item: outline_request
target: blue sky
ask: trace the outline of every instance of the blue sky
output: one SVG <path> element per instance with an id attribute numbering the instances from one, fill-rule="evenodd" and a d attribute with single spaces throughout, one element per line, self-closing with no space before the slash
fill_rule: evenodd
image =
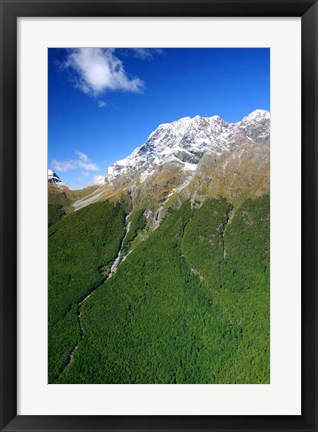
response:
<path id="1" fill-rule="evenodd" d="M 49 152 L 48 157 L 48 165 L 66 182 L 76 188 L 81 188 L 96 181 L 112 163 L 127 156 L 138 146 L 145 142 L 150 133 L 161 123 L 170 122 L 186 116 L 194 117 L 196 115 L 207 116 L 220 115 L 226 122 L 237 122 L 255 109 L 270 109 L 270 49 L 260 49 L 121 49 L 86 48 L 82 49 L 48 49 Z"/>

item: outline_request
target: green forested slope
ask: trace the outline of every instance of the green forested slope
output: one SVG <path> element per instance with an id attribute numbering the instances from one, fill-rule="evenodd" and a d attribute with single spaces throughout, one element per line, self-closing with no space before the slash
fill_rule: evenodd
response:
<path id="1" fill-rule="evenodd" d="M 147 221 L 144 215 L 144 210 L 140 209 L 133 212 L 131 217 L 130 218 L 130 227 L 128 232 L 123 242 L 122 249 L 122 255 L 125 256 L 129 250 L 131 246 L 132 243 L 136 237 L 139 231 L 143 230 L 146 225 Z"/>
<path id="2" fill-rule="evenodd" d="M 71 204 L 71 202 L 64 191 L 61 190 L 57 187 L 55 187 L 48 183 L 48 228 L 54 224 L 66 214 Z"/>
<path id="3" fill-rule="evenodd" d="M 206 201 L 187 226 L 182 244 L 183 249 L 188 265 L 202 281 L 202 285 L 211 293 L 214 311 L 219 310 L 214 324 L 211 320 L 210 328 L 219 327 L 219 336 L 222 342 L 219 346 L 218 367 L 211 366 L 217 342 L 206 346 L 205 355 L 206 369 L 210 369 L 212 376 L 218 370 L 218 382 L 252 383 L 269 382 L 269 314 L 270 310 L 269 285 L 269 244 L 270 240 L 269 197 L 265 196 L 254 200 L 249 199 L 238 209 L 232 209 L 225 200 L 213 201 Z"/>
<path id="4" fill-rule="evenodd" d="M 52 226 L 54 224 L 59 220 L 65 215 L 64 207 L 62 205 L 58 204 L 49 204 L 48 207 L 48 227 Z"/>
<path id="5" fill-rule="evenodd" d="M 105 202 L 91 205 L 62 219 L 49 228 L 49 283 L 48 302 L 49 326 L 48 330 L 49 344 L 49 381 L 54 382 L 67 362 L 68 355 L 79 339 L 80 330 L 77 318 L 77 305 L 84 297 L 104 280 L 108 270 L 119 250 L 121 241 L 124 235 L 125 213 L 120 205 L 115 205 Z"/>
<path id="6" fill-rule="evenodd" d="M 74 355 L 74 361 L 59 378 L 58 382 L 65 383 L 269 383 L 269 197 L 246 201 L 239 209 L 235 209 L 224 199 L 207 200 L 200 209 L 191 209 L 189 201 L 173 213 L 142 243 L 137 246 L 119 266 L 116 274 L 101 285 L 81 307 L 81 323 L 86 332 Z M 133 218 L 130 226 L 142 230 L 144 223 L 140 215 Z M 57 264 L 50 262 L 51 272 L 55 274 Z M 119 232 L 118 239 L 123 235 L 123 215 Z M 87 279 L 84 266 L 82 272 L 83 286 Z M 127 235 L 123 245 L 128 249 L 130 239 Z M 68 324 L 65 319 L 61 326 L 67 332 Z M 65 261 L 65 244 L 60 248 Z M 52 228 L 69 220 L 69 216 Z M 58 348 L 53 346 L 50 356 Z M 70 253 L 66 259 L 73 261 Z"/>

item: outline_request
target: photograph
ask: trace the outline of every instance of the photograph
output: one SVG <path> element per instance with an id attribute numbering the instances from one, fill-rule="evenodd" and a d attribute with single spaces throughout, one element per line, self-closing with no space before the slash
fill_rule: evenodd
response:
<path id="1" fill-rule="evenodd" d="M 64 47 L 47 49 L 48 63 L 48 202 L 48 348 L 48 384 L 270 384 L 270 153 L 271 131 L 270 98 L 270 48 Z M 43 162 L 43 185 L 46 170 Z"/>

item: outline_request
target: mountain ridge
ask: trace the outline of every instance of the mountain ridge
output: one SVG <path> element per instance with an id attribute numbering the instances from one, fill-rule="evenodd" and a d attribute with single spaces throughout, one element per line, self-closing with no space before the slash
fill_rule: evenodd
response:
<path id="1" fill-rule="evenodd" d="M 227 123 L 220 116 L 202 117 L 198 115 L 192 118 L 184 117 L 173 122 L 160 124 L 149 136 L 145 143 L 135 149 L 130 155 L 108 167 L 104 179 L 104 184 L 113 182 L 117 176 L 126 175 L 131 175 L 131 171 L 138 167 L 138 171 L 143 170 L 140 176 L 141 183 L 152 174 L 154 168 L 162 163 L 169 162 L 183 163 L 185 171 L 194 171 L 198 162 L 207 150 L 212 149 L 219 154 L 225 151 L 230 150 L 240 136 L 258 143 L 269 144 L 270 124 L 269 125 L 270 113 L 265 110 L 255 110 L 239 122 L 233 123 Z M 262 130 L 258 131 L 261 126 Z"/>
<path id="2" fill-rule="evenodd" d="M 51 185 L 56 186 L 60 189 L 67 188 L 71 190 L 73 190 L 73 188 L 64 182 L 52 169 L 48 169 L 48 181 Z"/>
<path id="3" fill-rule="evenodd" d="M 270 153 L 270 112 L 263 110 L 255 110 L 237 123 L 227 123 L 219 116 L 206 117 L 196 116 L 192 118 L 184 117 L 171 123 L 162 123 L 149 136 L 145 143 L 135 149 L 130 155 L 108 167 L 102 183 L 99 188 L 88 197 L 74 204 L 76 210 L 96 201 L 110 200 L 112 202 L 129 198 L 131 208 L 144 208 L 156 228 L 170 207 L 178 207 L 187 199 L 199 205 L 207 198 L 225 197 L 232 202 L 239 202 L 248 197 L 256 198 L 269 192 L 270 181 L 269 177 Z"/>
<path id="4" fill-rule="evenodd" d="M 54 172 L 49 183 L 67 194 L 73 208 L 76 211 L 94 202 L 109 200 L 110 202 L 125 201 L 130 209 L 144 209 L 148 215 L 148 220 L 152 220 L 153 228 L 158 226 L 170 207 L 177 208 L 186 200 L 190 199 L 193 205 L 201 205 L 206 198 L 226 197 L 231 203 L 240 202 L 249 197 L 256 198 L 269 192 L 270 182 L 270 111 L 258 109 L 252 112 L 236 123 L 227 123 L 220 116 L 202 117 L 198 115 L 192 118 L 184 117 L 173 122 L 160 124 L 148 137 L 146 141 L 125 158 L 114 163 L 107 169 L 101 184 L 93 187 L 71 192 Z"/>

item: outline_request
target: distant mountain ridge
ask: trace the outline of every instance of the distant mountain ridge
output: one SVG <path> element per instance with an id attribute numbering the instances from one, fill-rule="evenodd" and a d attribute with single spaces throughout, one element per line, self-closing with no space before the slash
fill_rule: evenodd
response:
<path id="1" fill-rule="evenodd" d="M 49 226 L 54 223 L 58 220 L 65 215 L 70 213 L 74 211 L 73 203 L 78 200 L 87 195 L 95 191 L 98 186 L 96 185 L 89 186 L 83 189 L 73 189 L 60 178 L 52 169 L 48 169 L 48 194 Z"/>
<path id="2" fill-rule="evenodd" d="M 56 186 L 60 189 L 67 188 L 71 190 L 73 190 L 70 186 L 60 179 L 60 178 L 52 169 L 48 169 L 48 182 L 52 185 Z"/>

